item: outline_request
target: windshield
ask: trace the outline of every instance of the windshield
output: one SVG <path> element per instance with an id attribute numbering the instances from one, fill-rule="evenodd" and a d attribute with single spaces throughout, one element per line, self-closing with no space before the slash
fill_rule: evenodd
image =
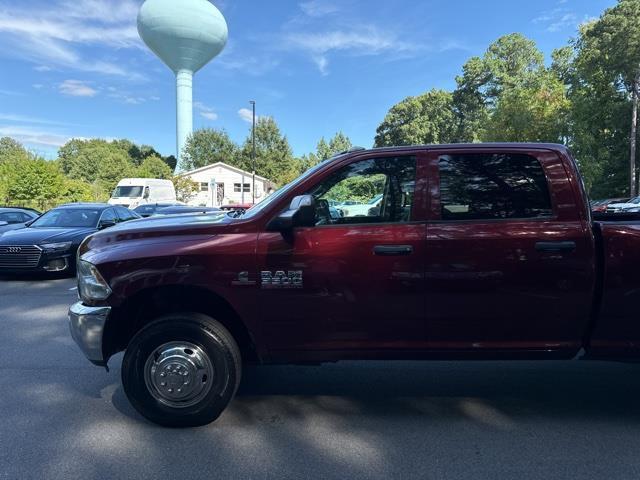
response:
<path id="1" fill-rule="evenodd" d="M 250 218 L 259 213 L 272 204 L 277 201 L 285 195 L 291 190 L 329 162 L 333 161 L 337 156 L 316 164 L 300 176 L 288 184 L 282 187 L 248 210 L 239 218 L 245 219 Z"/>
<path id="2" fill-rule="evenodd" d="M 115 198 L 123 197 L 132 198 L 137 198 L 142 196 L 143 188 L 142 186 L 117 186 L 113 192 L 112 197 Z"/>
<path id="3" fill-rule="evenodd" d="M 375 204 L 382 198 L 383 194 L 379 194 L 374 197 L 368 202 L 367 203 L 371 205 Z"/>
<path id="4" fill-rule="evenodd" d="M 40 217 L 31 224 L 31 228 L 48 228 L 52 227 L 63 228 L 95 228 L 100 216 L 101 210 L 97 209 L 74 209 L 64 208 L 51 210 Z"/>

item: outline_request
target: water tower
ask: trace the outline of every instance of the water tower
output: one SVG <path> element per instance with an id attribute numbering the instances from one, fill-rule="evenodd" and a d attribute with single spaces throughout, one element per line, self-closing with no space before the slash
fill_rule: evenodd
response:
<path id="1" fill-rule="evenodd" d="M 228 32 L 226 21 L 218 9 L 207 0 L 146 0 L 140 8 L 137 21 L 139 35 L 146 44 L 176 75 L 177 105 L 176 127 L 177 135 L 177 153 L 178 161 L 176 169 L 180 169 L 180 162 L 184 145 L 193 128 L 193 99 L 192 90 L 193 74 L 221 52 L 227 42 Z"/>

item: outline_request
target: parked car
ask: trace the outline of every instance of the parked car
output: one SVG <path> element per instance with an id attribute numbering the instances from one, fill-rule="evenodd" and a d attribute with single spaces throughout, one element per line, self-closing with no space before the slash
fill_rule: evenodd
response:
<path id="1" fill-rule="evenodd" d="M 20 229 L 25 227 L 27 223 L 37 218 L 40 214 L 36 210 L 11 207 L 2 207 L 0 210 L 0 234 L 12 230 Z"/>
<path id="2" fill-rule="evenodd" d="M 120 181 L 112 193 L 108 203 L 112 205 L 117 205 L 133 209 L 141 205 L 153 203 L 177 203 L 175 188 L 172 180 L 141 178 L 125 178 Z"/>
<path id="3" fill-rule="evenodd" d="M 243 210 L 245 211 L 252 207 L 255 204 L 249 203 L 239 203 L 237 204 L 227 204 L 220 206 L 220 209 L 226 211 L 230 211 Z"/>
<path id="4" fill-rule="evenodd" d="M 169 207 L 180 206 L 183 204 L 175 203 L 156 203 L 152 204 L 148 204 L 140 205 L 132 210 L 139 215 L 144 218 L 151 216 L 156 213 L 157 210 Z"/>
<path id="5" fill-rule="evenodd" d="M 592 212 L 606 212 L 607 206 L 614 204 L 625 203 L 631 200 L 627 197 L 623 197 L 619 198 L 594 200 L 590 202 Z"/>
<path id="6" fill-rule="evenodd" d="M 613 201 L 607 204 L 605 210 L 608 213 L 612 213 L 621 212 L 626 210 L 632 208 L 640 206 L 640 196 L 629 199 L 625 199 L 627 200 L 622 199 L 617 202 Z"/>
<path id="7" fill-rule="evenodd" d="M 221 212 L 220 208 L 212 207 L 197 206 L 179 205 L 157 209 L 153 215 L 154 216 L 174 215 L 181 214 L 205 214 L 210 213 Z"/>
<path id="8" fill-rule="evenodd" d="M 68 272 L 75 273 L 76 254 L 78 246 L 88 236 L 98 231 L 132 219 L 140 218 L 137 214 L 123 207 L 115 207 L 105 204 L 76 203 L 63 205 L 48 211 L 33 221 L 25 228 L 9 231 L 0 236 L 0 272 Z"/>
<path id="9" fill-rule="evenodd" d="M 640 359 L 640 322 L 636 321 L 640 295 L 640 231 L 632 221 L 592 221 L 588 201 L 574 160 L 565 146 L 549 144 L 473 144 L 377 149 L 347 153 L 319 164 L 236 219 L 225 215 L 158 217 L 122 225 L 93 235 L 81 245 L 78 278 L 80 301 L 69 309 L 72 336 L 89 359 L 97 365 L 105 365 L 113 354 L 125 350 L 121 378 L 126 396 L 142 415 L 165 426 L 203 425 L 217 418 L 235 395 L 244 363 L 314 363 L 353 359 Z M 382 175 L 378 192 L 383 194 L 380 208 L 361 216 L 331 217 L 328 206 L 335 193 L 361 184 L 365 174 Z"/>
<path id="10" fill-rule="evenodd" d="M 352 217 L 361 216 L 368 216 L 379 208 L 383 198 L 383 194 L 377 194 L 367 202 L 363 203 L 343 204 L 337 207 L 338 209 L 342 211 L 342 216 Z"/>

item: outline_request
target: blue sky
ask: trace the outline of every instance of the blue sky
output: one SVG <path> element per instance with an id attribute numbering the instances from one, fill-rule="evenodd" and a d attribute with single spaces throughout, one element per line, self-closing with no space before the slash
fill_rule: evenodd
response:
<path id="1" fill-rule="evenodd" d="M 214 0 L 229 24 L 229 41 L 224 52 L 196 75 L 194 83 L 194 127 L 225 128 L 237 142 L 242 142 L 249 132 L 248 101 L 255 98 L 259 115 L 274 116 L 298 156 L 314 150 L 318 139 L 341 130 L 357 145 L 372 146 L 376 128 L 390 107 L 405 97 L 434 88 L 452 89 L 463 64 L 472 55 L 481 55 L 491 42 L 504 34 L 520 32 L 535 40 L 548 57 L 552 49 L 565 45 L 576 33 L 577 26 L 615 4 L 615 0 L 330 0 Z M 138 39 L 135 17 L 142 0 L 0 0 L 0 136 L 10 135 L 46 157 L 54 157 L 58 147 L 72 137 L 128 138 L 154 147 L 164 154 L 175 153 L 175 99 L 173 74 Z"/>

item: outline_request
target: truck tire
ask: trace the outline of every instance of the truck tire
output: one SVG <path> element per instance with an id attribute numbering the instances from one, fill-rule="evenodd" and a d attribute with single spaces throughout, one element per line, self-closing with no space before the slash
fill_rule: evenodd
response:
<path id="1" fill-rule="evenodd" d="M 177 313 L 163 316 L 147 325 L 134 336 L 126 349 L 121 372 L 123 387 L 127 397 L 137 411 L 152 422 L 169 427 L 191 427 L 204 425 L 216 420 L 230 402 L 235 394 L 241 378 L 241 358 L 238 346 L 232 336 L 224 326 L 210 317 L 199 313 Z"/>

